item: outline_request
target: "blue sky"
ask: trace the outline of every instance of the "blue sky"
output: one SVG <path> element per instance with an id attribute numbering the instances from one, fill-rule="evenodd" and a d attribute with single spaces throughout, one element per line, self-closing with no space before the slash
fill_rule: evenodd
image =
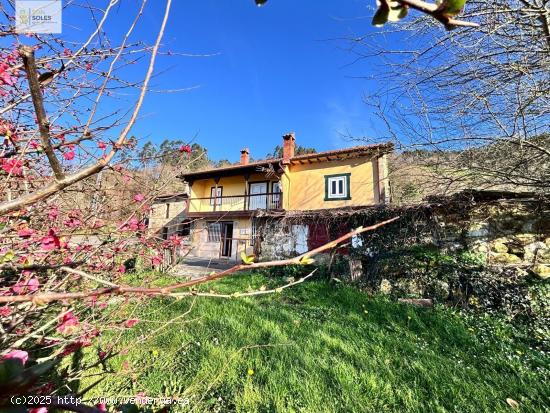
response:
<path id="1" fill-rule="evenodd" d="M 174 4 L 164 42 L 171 51 L 217 55 L 209 57 L 177 57 L 160 59 L 159 68 L 168 70 L 153 82 L 157 88 L 198 87 L 188 92 L 171 94 L 149 94 L 142 112 L 145 117 L 135 129 L 136 135 L 158 142 L 166 138 L 186 139 L 198 133 L 197 141 L 208 148 L 210 156 L 215 159 L 226 158 L 237 161 L 241 147 L 249 146 L 253 157 L 262 157 L 280 143 L 283 132 L 296 131 L 297 143 L 322 150 L 355 145 L 341 138 L 340 133 L 351 133 L 356 136 L 375 135 L 374 119 L 361 99 L 366 87 L 366 82 L 348 77 L 365 73 L 366 65 L 346 67 L 354 58 L 342 49 L 344 42 L 330 40 L 370 30 L 370 19 L 357 19 L 373 13 L 366 7 L 370 1 L 317 1 L 271 0 L 263 7 L 257 8 L 252 0 L 223 1 L 219 0 L 184 1 L 178 0 Z M 152 16 L 160 18 L 163 10 L 159 1 L 148 15 L 149 30 L 158 25 Z"/>
<path id="2" fill-rule="evenodd" d="M 383 130 L 361 98 L 369 91 L 367 82 L 353 77 L 370 75 L 373 62 L 351 65 L 355 57 L 344 49 L 348 43 L 337 39 L 384 29 L 375 29 L 370 25 L 374 0 L 270 0 L 263 8 L 256 7 L 253 0 L 173 0 L 173 8 L 163 42 L 163 51 L 213 55 L 208 57 L 160 56 L 156 68 L 157 75 L 150 85 L 156 89 L 194 88 L 182 93 L 148 93 L 139 121 L 131 132 L 143 141 L 150 140 L 158 144 L 165 139 L 188 140 L 196 135 L 196 141 L 207 148 L 212 159 L 238 160 L 240 148 L 250 147 L 252 157 L 262 158 L 281 142 L 284 132 L 295 131 L 298 144 L 324 150 L 356 145 L 340 135 L 379 137 Z M 94 26 L 88 14 L 71 7 L 63 13 L 63 38 L 67 40 L 83 40 Z M 164 1 L 150 0 L 134 39 L 153 43 L 164 11 Z M 110 19 L 106 34 L 117 43 L 134 17 L 137 1 L 121 0 Z M 145 71 L 145 61 L 129 70 L 132 77 L 142 78 Z"/>

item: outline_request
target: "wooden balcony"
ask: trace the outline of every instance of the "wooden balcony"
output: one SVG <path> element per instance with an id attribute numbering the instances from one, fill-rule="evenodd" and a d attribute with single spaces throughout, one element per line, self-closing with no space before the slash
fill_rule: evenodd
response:
<path id="1" fill-rule="evenodd" d="M 190 198 L 188 204 L 188 211 L 187 215 L 190 217 L 230 215 L 235 216 L 250 216 L 255 210 L 282 210 L 283 192 L 275 192 L 273 193 L 267 193 L 227 196 L 222 196 L 214 198 L 209 197 L 203 198 Z"/>

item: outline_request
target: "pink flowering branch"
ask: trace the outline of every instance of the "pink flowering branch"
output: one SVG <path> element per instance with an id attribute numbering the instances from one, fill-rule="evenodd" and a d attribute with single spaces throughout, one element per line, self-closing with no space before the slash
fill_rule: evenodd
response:
<path id="1" fill-rule="evenodd" d="M 226 270 L 206 276 L 191 280 L 163 287 L 136 287 L 120 285 L 116 285 L 89 291 L 58 293 L 48 293 L 30 294 L 10 296 L 0 296 L 0 303 L 31 302 L 38 304 L 43 304 L 54 301 L 77 299 L 82 299 L 107 295 L 134 295 L 157 296 L 169 296 L 174 290 L 191 287 L 211 281 L 223 278 L 242 271 L 263 268 L 292 265 L 300 265 L 312 257 L 320 253 L 336 247 L 343 242 L 363 233 L 374 230 L 397 220 L 400 217 L 395 217 L 367 227 L 360 227 L 332 241 L 298 256 L 288 259 L 273 261 L 260 262 L 248 264 L 238 264 Z"/>
<path id="2" fill-rule="evenodd" d="M 71 175 L 59 177 L 53 182 L 46 186 L 32 193 L 25 195 L 13 200 L 0 203 L 0 215 L 17 210 L 49 197 L 70 186 L 103 170 L 123 146 L 131 129 L 136 121 L 144 100 L 150 80 L 153 74 L 156 58 L 169 16 L 172 0 L 167 0 L 163 19 L 154 44 L 152 49 L 148 67 L 143 83 L 140 89 L 140 93 L 129 120 L 114 144 L 111 151 L 94 164 L 79 171 Z"/>

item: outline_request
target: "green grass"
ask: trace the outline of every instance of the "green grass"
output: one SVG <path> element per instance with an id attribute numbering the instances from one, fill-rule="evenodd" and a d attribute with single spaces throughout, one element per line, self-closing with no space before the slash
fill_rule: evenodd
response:
<path id="1" fill-rule="evenodd" d="M 137 318 L 143 320 L 131 329 L 115 329 L 102 335 L 102 346 L 114 345 L 117 350 L 128 350 L 82 372 L 86 377 L 76 384 L 81 391 L 96 382 L 100 371 L 108 371 L 101 381 L 86 392 L 86 397 L 104 395 L 133 395 L 141 391 L 150 397 L 171 396 L 189 397 L 192 411 L 201 412 L 487 412 L 511 411 L 505 400 L 511 398 L 519 402 L 521 412 L 542 412 L 549 408 L 548 360 L 541 354 L 512 340 L 506 328 L 486 319 L 475 328 L 456 313 L 444 308 L 420 309 L 395 303 L 383 297 L 371 297 L 353 288 L 313 280 L 270 296 L 231 299 L 203 298 L 179 300 L 155 299 L 142 303 L 114 304 L 110 306 L 120 319 Z M 202 287 L 220 292 L 241 291 L 278 282 L 259 275 L 246 274 Z M 97 364 L 97 349 L 87 348 L 84 355 L 85 365 Z M 190 313 L 167 326 L 162 323 L 186 312 L 194 303 Z"/>

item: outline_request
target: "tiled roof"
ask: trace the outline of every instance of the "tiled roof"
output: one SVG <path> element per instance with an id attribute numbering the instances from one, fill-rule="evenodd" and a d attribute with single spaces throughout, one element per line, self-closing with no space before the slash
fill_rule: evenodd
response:
<path id="1" fill-rule="evenodd" d="M 294 156 L 290 160 L 291 163 L 299 163 L 306 160 L 310 161 L 316 159 L 320 161 L 325 161 L 337 159 L 339 157 L 355 157 L 368 155 L 374 152 L 378 152 L 381 154 L 392 152 L 393 148 L 393 143 L 385 143 L 383 144 L 378 144 L 358 146 L 347 148 Z M 191 178 L 205 177 L 207 175 L 213 176 L 219 173 L 226 173 L 230 171 L 244 170 L 253 170 L 257 167 L 262 166 L 267 166 L 270 164 L 278 164 L 284 160 L 281 158 L 271 158 L 248 163 L 245 165 L 239 164 L 215 168 L 206 169 L 182 174 L 179 177 L 184 179 L 188 177 Z"/>
<path id="2" fill-rule="evenodd" d="M 329 158 L 344 156 L 361 156 L 370 154 L 374 152 L 378 152 L 382 154 L 390 152 L 393 150 L 393 144 L 389 143 L 384 144 L 366 145 L 347 148 L 314 153 L 295 156 L 290 159 L 291 163 L 298 162 L 303 160 L 320 159 L 326 158 L 326 160 L 333 160 Z"/>

